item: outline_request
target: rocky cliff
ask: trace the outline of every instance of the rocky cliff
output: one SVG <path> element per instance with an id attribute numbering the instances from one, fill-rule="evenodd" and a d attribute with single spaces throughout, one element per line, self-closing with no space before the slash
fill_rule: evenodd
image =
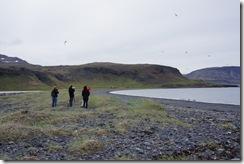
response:
<path id="1" fill-rule="evenodd" d="M 206 82 L 216 83 L 227 84 L 240 85 L 240 67 L 236 66 L 230 66 L 228 67 L 215 67 L 202 69 L 194 71 L 186 75 L 184 75 L 188 78 L 198 80 L 202 80 Z"/>

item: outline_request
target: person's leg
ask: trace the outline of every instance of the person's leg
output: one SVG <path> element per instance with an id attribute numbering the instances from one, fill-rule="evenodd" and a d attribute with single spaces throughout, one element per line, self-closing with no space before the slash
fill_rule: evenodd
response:
<path id="1" fill-rule="evenodd" d="M 87 100 L 83 99 L 83 107 L 85 108 L 86 101 Z"/>
<path id="2" fill-rule="evenodd" d="M 88 106 L 88 98 L 87 100 L 86 109 Z"/>
<path id="3" fill-rule="evenodd" d="M 83 107 L 86 108 L 87 101 L 85 100 L 87 99 L 83 99 L 84 103 L 83 101 Z"/>
<path id="4" fill-rule="evenodd" d="M 55 103 L 54 97 L 52 97 L 52 107 L 54 107 L 54 103 Z"/>
<path id="5" fill-rule="evenodd" d="M 53 100 L 52 103 L 52 107 L 56 107 L 57 103 L 57 97 L 53 97 L 52 100 Z"/>
<path id="6" fill-rule="evenodd" d="M 54 97 L 55 102 L 54 100 L 54 105 L 56 108 L 57 104 L 57 97 Z"/>
<path id="7" fill-rule="evenodd" d="M 88 104 L 88 99 L 85 99 L 85 107 L 87 110 Z"/>
<path id="8" fill-rule="evenodd" d="M 73 99 L 73 97 L 70 97 L 70 107 L 72 107 Z"/>

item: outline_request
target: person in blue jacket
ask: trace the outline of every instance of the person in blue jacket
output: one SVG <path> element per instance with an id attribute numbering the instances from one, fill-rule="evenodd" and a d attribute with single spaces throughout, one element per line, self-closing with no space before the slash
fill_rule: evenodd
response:
<path id="1" fill-rule="evenodd" d="M 59 92 L 57 88 L 55 87 L 57 86 L 54 86 L 52 92 L 51 91 L 52 103 L 52 107 L 56 107 L 57 105 L 57 101 Z"/>

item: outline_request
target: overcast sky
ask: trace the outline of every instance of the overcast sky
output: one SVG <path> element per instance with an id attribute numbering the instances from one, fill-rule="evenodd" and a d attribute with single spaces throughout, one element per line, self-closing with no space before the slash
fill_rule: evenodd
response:
<path id="1" fill-rule="evenodd" d="M 207 67 L 224 66 L 240 66 L 240 1 L 236 0 L 0 0 L 0 54 L 4 54 L 12 57 L 19 57 L 33 64 L 39 64 L 44 66 L 51 65 L 77 65 L 94 62 L 109 62 L 131 64 L 146 63 L 170 66 L 179 69 L 181 73 L 188 73 L 195 70 Z"/>

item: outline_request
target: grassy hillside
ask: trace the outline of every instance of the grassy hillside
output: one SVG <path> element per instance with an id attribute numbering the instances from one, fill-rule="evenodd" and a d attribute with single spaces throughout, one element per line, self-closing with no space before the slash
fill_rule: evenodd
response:
<path id="1" fill-rule="evenodd" d="M 108 63 L 93 63 L 89 64 L 75 66 L 53 66 L 49 67 L 35 66 L 12 66 L 0 65 L 0 90 L 45 90 L 50 89 L 54 86 L 57 86 L 59 88 L 67 88 L 71 84 L 80 88 L 85 85 L 91 86 L 93 89 L 98 88 L 138 88 L 171 87 L 197 87 L 214 86 L 211 84 L 194 80 L 190 80 L 185 77 L 180 73 L 178 69 L 170 67 L 157 65 L 141 64 L 131 65 Z"/>

